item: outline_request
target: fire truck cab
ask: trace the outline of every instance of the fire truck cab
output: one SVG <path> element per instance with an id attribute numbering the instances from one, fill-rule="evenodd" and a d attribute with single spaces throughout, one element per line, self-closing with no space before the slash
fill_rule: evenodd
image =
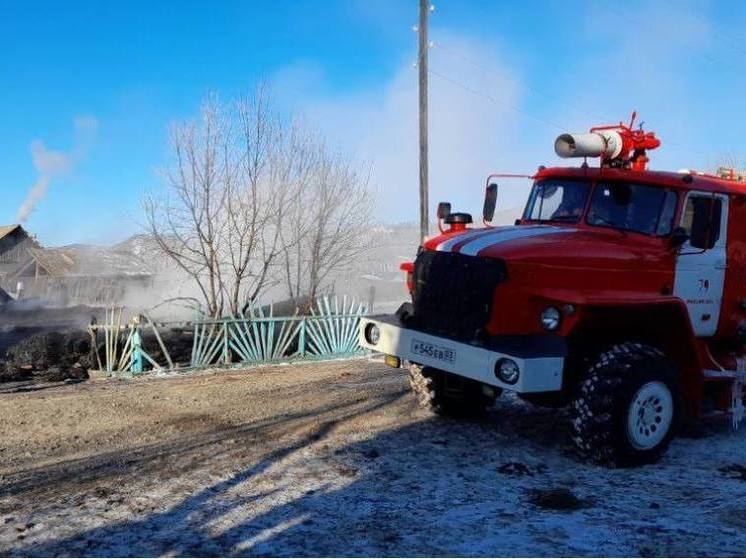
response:
<path id="1" fill-rule="evenodd" d="M 387 364 L 409 367 L 410 384 L 422 403 L 438 413 L 458 415 L 483 411 L 506 389 L 537 405 L 569 406 L 575 443 L 584 456 L 598 463 L 632 465 L 654 461 L 665 451 L 681 420 L 718 412 L 730 415 L 736 426 L 743 416 L 743 391 L 746 374 L 746 181 L 731 169 L 709 175 L 692 171 L 664 172 L 647 170 L 647 151 L 660 145 L 654 134 L 632 129 L 632 123 L 591 129 L 589 134 L 559 136 L 554 148 L 561 157 L 600 157 L 599 166 L 539 168 L 522 217 L 512 226 L 490 227 L 497 191 L 494 175 L 487 182 L 483 227 L 471 228 L 471 215 L 451 212 L 447 204 L 440 207 L 441 234 L 424 241 L 414 262 L 403 264 L 411 297 L 394 315 L 364 318 L 360 327 L 360 345 L 385 355 Z"/>

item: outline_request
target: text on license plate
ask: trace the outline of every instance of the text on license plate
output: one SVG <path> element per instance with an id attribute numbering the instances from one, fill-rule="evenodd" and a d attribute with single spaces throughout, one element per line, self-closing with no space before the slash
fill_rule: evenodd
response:
<path id="1" fill-rule="evenodd" d="M 433 344 L 419 340 L 413 339 L 411 342 L 411 349 L 412 353 L 453 364 L 455 362 L 456 354 L 455 350 L 446 347 Z"/>

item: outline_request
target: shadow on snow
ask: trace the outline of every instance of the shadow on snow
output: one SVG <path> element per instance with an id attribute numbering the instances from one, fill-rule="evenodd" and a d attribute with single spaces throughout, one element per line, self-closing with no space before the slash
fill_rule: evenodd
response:
<path id="1" fill-rule="evenodd" d="M 666 554 L 691 548 L 643 546 L 656 535 L 623 523 L 638 513 L 623 500 L 610 502 L 629 489 L 630 480 L 643 481 L 650 473 L 619 472 L 579 464 L 568 449 L 569 434 L 563 412 L 535 409 L 513 400 L 500 404 L 486 421 L 459 422 L 420 414 L 417 421 L 397 429 L 381 432 L 369 440 L 320 453 L 324 463 L 350 477 L 349 484 L 332 488 L 322 483 L 257 515 L 252 511 L 259 499 L 272 499 L 288 487 L 280 485 L 260 495 L 251 495 L 251 483 L 274 465 L 316 443 L 321 443 L 336 423 L 383 411 L 417 413 L 412 400 L 399 391 L 373 401 L 361 401 L 266 422 L 219 430 L 194 441 L 193 436 L 170 445 L 139 448 L 124 456 L 106 455 L 45 470 L 30 470 L 2 491 L 7 494 L 26 490 L 35 483 L 52 483 L 63 475 L 94 480 L 119 467 L 147 471 L 147 462 L 165 457 L 174 460 L 229 436 L 246 443 L 268 436 L 279 442 L 281 433 L 294 433 L 292 442 L 277 446 L 239 472 L 192 495 L 164 512 L 154 512 L 143 518 L 99 527 L 62 539 L 1 550 L 0 554 L 43 556 L 135 556 L 180 555 L 339 556 L 545 555 Z M 527 493 L 536 487 L 567 486 L 603 509 L 589 508 L 575 512 L 541 511 L 527 504 Z M 708 548 L 705 538 L 696 547 L 701 551 Z M 523 465 L 506 469 L 506 463 Z M 232 518 L 216 527 L 218 520 Z"/>

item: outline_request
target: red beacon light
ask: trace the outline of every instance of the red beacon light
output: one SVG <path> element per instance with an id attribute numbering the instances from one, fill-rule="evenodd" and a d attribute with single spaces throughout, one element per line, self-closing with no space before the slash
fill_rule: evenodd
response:
<path id="1" fill-rule="evenodd" d="M 563 158 L 584 157 L 599 157 L 601 161 L 601 167 L 609 167 L 629 169 L 637 171 L 644 171 L 649 161 L 646 152 L 659 147 L 661 143 L 653 132 L 645 132 L 640 124 L 637 130 L 633 129 L 637 114 L 633 112 L 629 125 L 623 124 L 594 127 L 590 129 L 589 133 L 581 134 L 562 134 L 555 140 L 555 151 L 557 155 Z"/>

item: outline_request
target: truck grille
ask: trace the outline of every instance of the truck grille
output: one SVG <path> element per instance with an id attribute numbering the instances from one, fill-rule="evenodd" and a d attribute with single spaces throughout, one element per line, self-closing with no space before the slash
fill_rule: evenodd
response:
<path id="1" fill-rule="evenodd" d="M 449 337 L 465 341 L 470 341 L 477 337 L 489 319 L 494 289 L 497 284 L 507 278 L 507 270 L 503 260 L 488 259 L 457 253 L 422 250 L 417 257 L 414 266 L 414 281 L 412 326 L 428 333 Z"/>

